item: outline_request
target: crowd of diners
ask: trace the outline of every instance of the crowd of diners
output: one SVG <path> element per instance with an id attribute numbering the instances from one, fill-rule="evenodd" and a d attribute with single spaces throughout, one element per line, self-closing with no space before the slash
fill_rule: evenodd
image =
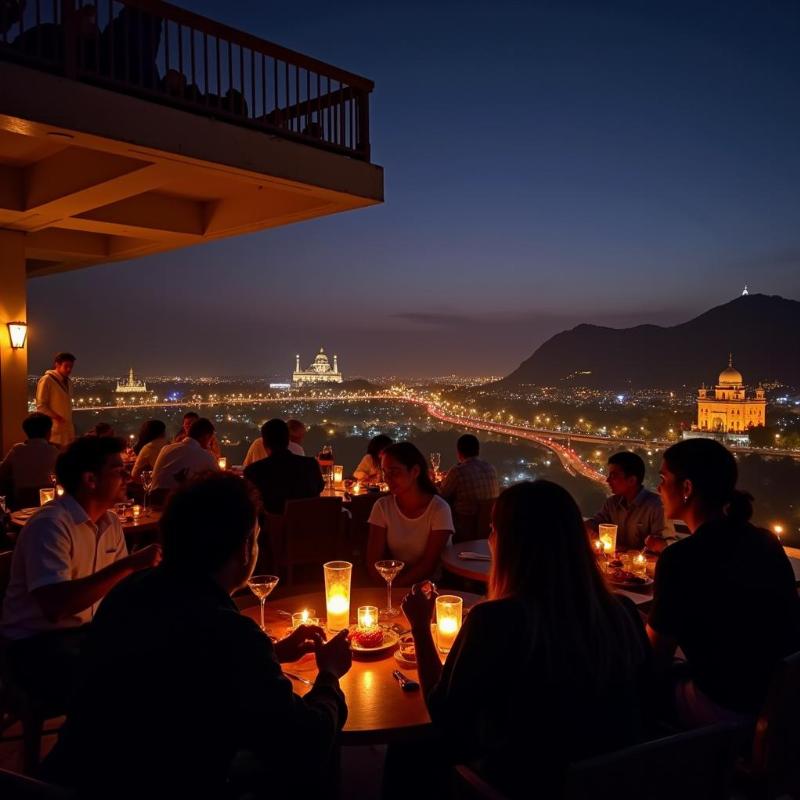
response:
<path id="1" fill-rule="evenodd" d="M 510 797 L 555 795 L 569 763 L 651 738 L 661 720 L 686 730 L 727 720 L 751 728 L 764 702 L 777 662 L 800 649 L 800 602 L 791 565 L 776 535 L 751 523 L 752 497 L 737 488 L 737 461 L 714 439 L 687 439 L 664 451 L 657 496 L 643 488 L 644 466 L 634 453 L 612 455 L 607 479 L 614 495 L 587 521 L 566 488 L 547 480 L 523 481 L 500 492 L 474 435 L 463 435 L 456 444 L 458 463 L 437 486 L 424 457 L 412 443 L 373 438 L 358 471 L 384 481 L 389 490 L 373 504 L 365 567 L 386 556 L 408 564 L 397 582 L 409 588 L 401 604 L 415 641 L 420 683 L 440 747 L 429 739 L 388 748 L 385 793 L 409 792 L 409 770 L 419 771 L 446 796 L 449 766 L 466 763 Z M 40 767 L 45 780 L 79 790 L 83 797 L 315 795 L 334 769 L 336 738 L 347 718 L 347 701 L 338 684 L 352 663 L 346 631 L 330 638 L 317 626 L 302 626 L 275 643 L 231 600 L 246 584 L 258 559 L 259 520 L 263 512 L 281 513 L 288 498 L 317 495 L 324 488 L 318 462 L 289 448 L 302 446 L 302 430 L 275 418 L 260 429 L 264 456 L 250 461 L 242 477 L 219 469 L 213 453 L 214 427 L 209 420 L 190 414 L 176 441 L 167 443 L 165 425 L 152 420 L 143 424 L 133 471 L 142 459 L 153 473 L 153 486 L 165 490 L 159 541 L 129 554 L 120 521 L 111 509 L 126 495 L 125 442 L 97 429 L 60 446 L 48 443 L 50 417 L 40 412 L 25 420 L 26 443 L 13 447 L 0 471 L 30 470 L 36 451 L 65 492 L 33 515 L 16 538 L 0 624 L 5 670 L 47 714 L 67 713 L 56 746 Z M 492 559 L 486 598 L 472 607 L 443 666 L 430 633 L 441 553 L 476 487 L 496 496 L 488 542 Z M 651 610 L 645 620 L 630 600 L 610 590 L 591 544 L 595 526 L 603 521 L 618 521 L 624 546 L 659 550 Z M 312 651 L 319 669 L 312 690 L 300 698 L 280 666 Z M 691 535 L 672 542 L 663 520 L 683 520 Z"/>

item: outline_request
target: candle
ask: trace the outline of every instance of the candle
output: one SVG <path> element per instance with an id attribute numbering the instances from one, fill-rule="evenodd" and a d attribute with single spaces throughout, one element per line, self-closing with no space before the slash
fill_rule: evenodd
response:
<path id="1" fill-rule="evenodd" d="M 634 573 L 643 577 L 646 576 L 647 560 L 643 553 L 637 553 L 632 560 L 632 570 Z"/>
<path id="2" fill-rule="evenodd" d="M 353 485 L 352 487 L 351 494 L 355 495 L 359 495 L 361 492 L 361 486 L 360 482 L 356 481 Z"/>
<path id="3" fill-rule="evenodd" d="M 137 504 L 132 505 L 132 515 L 135 521 L 140 517 L 141 513 L 141 505 Z"/>
<path id="4" fill-rule="evenodd" d="M 55 499 L 55 488 L 40 488 L 39 491 L 40 506 L 50 502 Z"/>
<path id="5" fill-rule="evenodd" d="M 302 625 L 318 625 L 319 621 L 317 617 L 314 616 L 315 612 L 313 609 L 303 609 L 302 611 L 294 613 L 291 618 L 292 622 L 292 628 L 295 629 Z"/>
<path id="6" fill-rule="evenodd" d="M 437 637 L 439 651 L 445 654 L 449 652 L 461 626 L 463 605 L 463 599 L 454 595 L 442 595 L 436 598 Z"/>
<path id="7" fill-rule="evenodd" d="M 603 545 L 605 551 L 612 553 L 616 551 L 617 533 L 618 526 L 613 524 L 601 524 L 599 527 L 599 538 Z"/>
<path id="8" fill-rule="evenodd" d="M 596 555 L 599 556 L 604 552 L 604 548 L 603 543 L 598 539 L 593 539 L 593 547 Z"/>
<path id="9" fill-rule="evenodd" d="M 333 470 L 333 480 L 334 484 L 341 484 L 343 479 L 344 466 L 340 465 L 334 465 Z"/>
<path id="10" fill-rule="evenodd" d="M 219 469 L 222 470 L 226 470 L 227 466 L 227 458 L 225 457 L 220 457 L 217 461 Z"/>
<path id="11" fill-rule="evenodd" d="M 375 606 L 362 606 L 357 609 L 358 628 L 367 631 L 373 630 L 377 627 L 378 617 L 378 608 Z"/>
<path id="12" fill-rule="evenodd" d="M 326 596 L 327 628 L 332 631 L 342 630 L 349 627 L 350 591 L 352 568 L 352 564 L 344 561 L 332 561 L 323 565 Z"/>
<path id="13" fill-rule="evenodd" d="M 56 488 L 56 495 L 61 498 L 64 494 L 64 487 L 57 483 Z"/>

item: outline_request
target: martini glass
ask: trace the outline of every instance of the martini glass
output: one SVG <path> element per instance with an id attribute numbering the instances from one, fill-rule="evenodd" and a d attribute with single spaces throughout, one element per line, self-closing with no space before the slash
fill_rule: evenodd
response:
<path id="1" fill-rule="evenodd" d="M 381 560 L 374 563 L 375 568 L 387 583 L 387 608 L 379 610 L 380 615 L 386 618 L 391 618 L 396 616 L 400 613 L 399 609 L 392 607 L 392 583 L 394 579 L 401 571 L 406 564 L 398 560 Z"/>
<path id="2" fill-rule="evenodd" d="M 265 607 L 266 599 L 273 590 L 279 581 L 279 577 L 272 575 L 254 575 L 248 581 L 248 586 L 255 596 L 259 599 L 260 605 L 260 626 L 263 632 L 270 634 L 265 625 Z"/>

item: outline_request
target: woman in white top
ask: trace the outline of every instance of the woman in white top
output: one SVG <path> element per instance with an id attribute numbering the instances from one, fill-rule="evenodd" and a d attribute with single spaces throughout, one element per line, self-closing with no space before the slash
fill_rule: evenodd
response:
<path id="1" fill-rule="evenodd" d="M 143 470 L 152 470 L 158 455 L 163 447 L 167 444 L 166 435 L 166 424 L 162 421 L 153 419 L 143 422 L 138 439 L 133 449 L 137 456 L 131 474 L 132 478 L 137 478 Z"/>
<path id="2" fill-rule="evenodd" d="M 382 483 L 381 462 L 381 456 L 383 452 L 388 446 L 392 445 L 393 441 L 390 437 L 384 434 L 379 434 L 371 439 L 367 448 L 367 452 L 361 460 L 353 473 L 356 480 L 368 483 Z"/>
<path id="3" fill-rule="evenodd" d="M 401 442 L 385 448 L 381 460 L 384 478 L 389 487 L 390 495 L 381 498 L 374 504 L 369 519 L 370 530 L 367 551 L 367 566 L 376 579 L 381 578 L 374 568 L 374 562 L 388 557 L 404 561 L 405 567 L 396 580 L 397 585 L 407 586 L 431 577 L 438 567 L 441 553 L 454 529 L 449 505 L 439 495 L 429 476 L 427 464 L 421 452 L 411 442 Z"/>

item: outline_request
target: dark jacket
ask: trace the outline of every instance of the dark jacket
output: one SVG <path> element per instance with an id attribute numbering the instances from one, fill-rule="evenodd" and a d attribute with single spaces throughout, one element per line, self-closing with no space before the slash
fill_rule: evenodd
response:
<path id="1" fill-rule="evenodd" d="M 272 514 L 283 514 L 286 501 L 292 499 L 304 499 L 318 496 L 324 488 L 324 484 L 319 465 L 314 458 L 296 455 L 287 450 L 274 453 L 248 466 L 243 474 L 260 490 L 265 510 Z"/>

